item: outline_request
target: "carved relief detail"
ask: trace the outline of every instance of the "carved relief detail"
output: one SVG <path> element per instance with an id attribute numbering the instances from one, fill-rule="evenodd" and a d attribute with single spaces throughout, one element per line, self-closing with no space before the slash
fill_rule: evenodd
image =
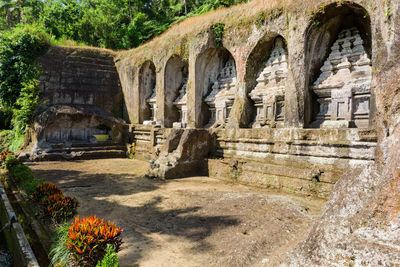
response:
<path id="1" fill-rule="evenodd" d="M 180 118 L 178 122 L 173 123 L 173 127 L 176 128 L 185 128 L 187 124 L 187 92 L 186 94 L 188 80 L 189 79 L 185 78 L 181 87 L 179 91 L 179 95 L 173 103 L 177 108 L 178 109 Z"/>
<path id="2" fill-rule="evenodd" d="M 156 124 L 157 116 L 157 111 L 156 94 L 156 90 L 155 86 L 152 90 L 152 94 L 151 95 L 146 101 L 150 106 L 151 114 L 151 119 L 143 122 L 144 125 L 149 125 Z"/>
<path id="3" fill-rule="evenodd" d="M 209 122 L 207 126 L 212 126 L 217 123 L 222 124 L 226 123 L 233 105 L 235 97 L 235 88 L 237 83 L 236 74 L 236 69 L 234 59 L 230 58 L 220 72 L 217 81 L 212 85 L 212 89 L 210 93 L 206 96 L 205 101 L 208 104 L 210 113 L 210 118 Z"/>
<path id="4" fill-rule="evenodd" d="M 311 125 L 313 127 L 333 128 L 362 127 L 369 127 L 370 101 L 372 70 L 369 58 L 364 48 L 362 39 L 357 28 L 352 28 L 341 31 L 337 39 L 331 48 L 331 52 L 321 69 L 321 74 L 311 88 L 316 95 L 320 108 L 315 120 Z"/>
<path id="5" fill-rule="evenodd" d="M 279 37 L 275 39 L 275 43 L 270 56 L 266 63 L 264 68 L 259 75 L 257 79 L 257 85 L 249 94 L 250 98 L 255 102 L 255 106 L 257 111 L 255 119 L 252 125 L 253 128 L 274 127 L 278 124 L 283 125 L 284 117 L 285 89 L 288 69 L 287 66 L 287 55 L 282 38 Z"/>

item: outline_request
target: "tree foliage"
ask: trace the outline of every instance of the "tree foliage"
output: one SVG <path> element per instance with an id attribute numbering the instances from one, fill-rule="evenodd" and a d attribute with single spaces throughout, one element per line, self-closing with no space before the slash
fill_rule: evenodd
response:
<path id="1" fill-rule="evenodd" d="M 9 117 L 12 112 L 12 124 L 16 134 L 22 134 L 32 118 L 38 104 L 39 98 L 38 79 L 40 74 L 36 64 L 37 59 L 47 46 L 48 37 L 40 27 L 34 26 L 26 26 L 13 29 L 13 31 L 4 31 L 0 32 L 0 113 L 4 117 Z M 7 129 L 10 125 L 3 125 Z"/>
<path id="2" fill-rule="evenodd" d="M 25 23 L 37 23 L 45 26 L 46 31 L 58 39 L 67 39 L 93 46 L 115 49 L 125 49 L 135 47 L 167 30 L 170 26 L 188 17 L 199 15 L 220 7 L 233 5 L 248 0 L 43 0 L 0 0 L 0 11 L 5 17 L 0 22 L 0 28 L 11 27 L 21 21 Z"/>

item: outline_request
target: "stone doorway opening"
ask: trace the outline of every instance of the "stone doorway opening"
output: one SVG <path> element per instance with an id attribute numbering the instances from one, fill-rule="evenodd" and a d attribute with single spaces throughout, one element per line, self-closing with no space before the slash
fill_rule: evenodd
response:
<path id="1" fill-rule="evenodd" d="M 157 117 L 156 87 L 156 69 L 154 63 L 149 60 L 142 64 L 139 73 L 139 103 L 140 107 L 139 112 L 139 123 L 144 124 L 155 124 Z"/>
<path id="2" fill-rule="evenodd" d="M 188 72 L 188 62 L 184 60 L 180 57 L 176 55 L 172 55 L 166 64 L 165 71 L 164 84 L 165 88 L 164 95 L 165 93 L 164 106 L 164 126 L 168 128 L 174 127 L 175 128 L 185 128 L 187 124 L 187 94 Z"/>
<path id="3" fill-rule="evenodd" d="M 199 55 L 196 61 L 196 100 L 197 98 L 196 105 L 201 110 L 196 118 L 196 121 L 200 127 L 205 127 L 207 128 L 226 123 L 227 120 L 234 101 L 237 82 L 236 77 L 236 63 L 231 53 L 225 47 L 220 47 L 218 48 L 210 48 Z"/>

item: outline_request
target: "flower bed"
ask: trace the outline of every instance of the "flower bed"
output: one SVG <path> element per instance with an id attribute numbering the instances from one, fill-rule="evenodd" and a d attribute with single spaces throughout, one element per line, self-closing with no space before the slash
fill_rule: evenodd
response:
<path id="1" fill-rule="evenodd" d="M 49 229 L 56 233 L 52 243 L 50 257 L 53 265 L 62 266 L 68 265 L 79 266 L 109 266 L 118 266 L 118 256 L 116 253 L 120 250 L 122 229 L 117 227 L 114 223 L 92 216 L 80 219 L 77 216 L 72 223 L 68 223 L 77 212 L 78 202 L 75 198 L 64 196 L 62 190 L 54 184 L 45 182 L 37 178 L 29 167 L 19 162 L 15 155 L 9 152 L 0 154 L 1 166 L 8 170 L 8 177 L 5 183 L 10 185 L 21 191 L 27 207 L 23 208 L 24 212 L 30 214 L 29 218 L 36 217 L 41 223 L 42 227 Z M 42 237 L 41 233 L 36 234 Z"/>

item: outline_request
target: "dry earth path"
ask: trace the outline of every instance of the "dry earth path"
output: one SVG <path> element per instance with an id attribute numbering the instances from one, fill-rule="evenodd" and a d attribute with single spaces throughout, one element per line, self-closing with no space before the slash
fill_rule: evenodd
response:
<path id="1" fill-rule="evenodd" d="M 80 204 L 78 211 L 79 216 L 95 215 L 115 222 L 124 229 L 123 236 L 124 243 L 119 254 L 121 266 L 274 266 L 283 258 L 286 251 L 304 237 L 314 219 L 321 214 L 324 201 L 315 198 L 280 194 L 262 189 L 233 184 L 206 177 L 196 177 L 164 181 L 149 179 L 144 177 L 149 164 L 143 161 L 122 159 L 99 160 L 64 162 L 44 162 L 27 164 L 33 169 L 37 176 L 60 186 L 66 194 L 77 198 Z"/>

